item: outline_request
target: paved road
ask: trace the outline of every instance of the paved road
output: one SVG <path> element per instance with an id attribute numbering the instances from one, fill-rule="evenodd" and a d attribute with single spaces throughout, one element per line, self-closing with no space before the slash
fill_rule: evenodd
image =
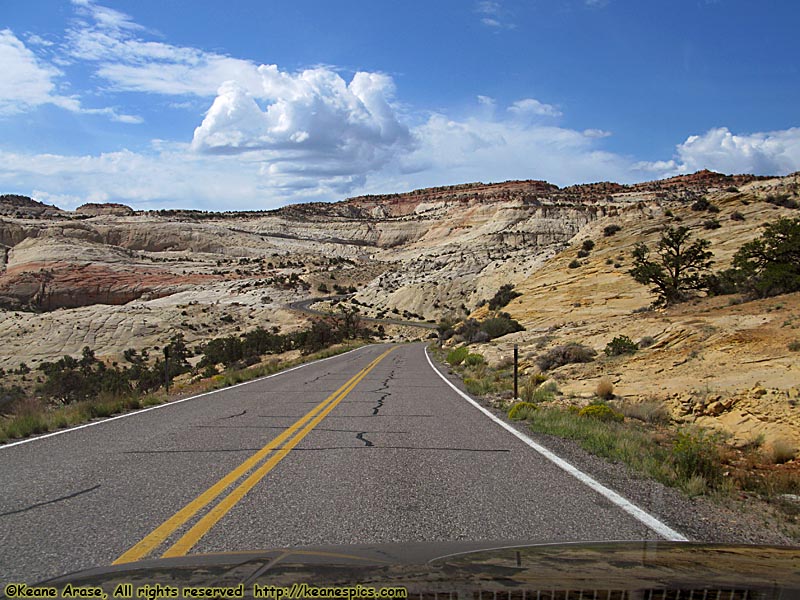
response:
<path id="1" fill-rule="evenodd" d="M 660 538 L 658 534 L 490 420 L 447 385 L 428 363 L 423 344 L 375 345 L 259 381 L 22 444 L 0 448 L 0 587 L 11 580 L 32 583 L 74 570 L 144 557 L 305 545 L 457 540 L 499 540 L 535 542 Z"/>

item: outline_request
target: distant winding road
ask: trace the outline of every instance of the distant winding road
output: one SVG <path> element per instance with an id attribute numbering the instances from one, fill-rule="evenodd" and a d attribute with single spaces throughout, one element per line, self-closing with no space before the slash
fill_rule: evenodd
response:
<path id="1" fill-rule="evenodd" d="M 351 295 L 337 295 L 335 296 L 313 298 L 292 302 L 286 305 L 289 309 L 311 315 L 320 316 L 329 316 L 330 313 L 313 309 L 309 306 L 318 302 L 346 299 Z M 432 323 L 394 319 L 380 319 L 361 316 L 361 320 L 373 323 L 399 325 L 416 327 L 426 329 L 436 329 L 437 325 Z"/>

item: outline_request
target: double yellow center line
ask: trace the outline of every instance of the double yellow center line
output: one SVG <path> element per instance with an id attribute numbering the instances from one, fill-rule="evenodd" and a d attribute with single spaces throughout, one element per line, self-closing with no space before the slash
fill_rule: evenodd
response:
<path id="1" fill-rule="evenodd" d="M 147 557 L 179 529 L 241 478 L 269 456 L 267 460 L 214 506 L 161 556 L 166 557 L 183 556 L 268 473 L 315 427 L 344 399 L 366 375 L 394 349 L 389 349 L 371 362 L 328 397 L 253 455 L 164 522 L 148 535 L 114 561 L 113 565 L 137 561 Z"/>

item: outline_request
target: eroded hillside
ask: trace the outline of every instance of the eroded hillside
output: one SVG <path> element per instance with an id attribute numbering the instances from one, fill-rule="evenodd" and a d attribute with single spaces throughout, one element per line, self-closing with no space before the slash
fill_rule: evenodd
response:
<path id="1" fill-rule="evenodd" d="M 766 201 L 776 194 L 798 195 L 798 175 L 775 179 L 705 173 L 628 186 L 608 182 L 562 188 L 538 181 L 459 185 L 392 195 L 360 197 L 336 203 L 296 205 L 272 211 L 244 213 L 207 213 L 195 211 L 136 212 L 120 204 L 86 205 L 71 213 L 16 196 L 0 196 L 0 367 L 10 369 L 25 361 L 30 367 L 66 354 L 77 356 L 85 345 L 111 360 L 119 360 L 125 348 L 155 348 L 181 332 L 190 344 L 264 325 L 292 332 L 308 318 L 287 307 L 290 302 L 337 293 L 354 293 L 350 301 L 369 317 L 430 321 L 483 315 L 481 304 L 507 283 L 523 294 L 505 308 L 527 330 L 499 338 L 479 350 L 496 362 L 509 356 L 512 344 L 519 344 L 530 370 L 538 353 L 565 341 L 580 341 L 600 352 L 614 336 L 653 337 L 653 344 L 630 358 L 601 359 L 586 365 L 569 365 L 555 371 L 563 392 L 577 396 L 590 394 L 600 377 L 609 377 L 621 396 L 665 399 L 679 418 L 730 426 L 743 439 L 759 429 L 800 441 L 795 409 L 800 373 L 787 344 L 798 337 L 800 298 L 794 295 L 753 302 L 732 302 L 730 297 L 706 298 L 666 310 L 645 311 L 654 297 L 628 275 L 631 248 L 640 240 L 653 246 L 666 226 L 682 223 L 711 242 L 716 268 L 727 266 L 738 247 L 759 235 L 760 225 L 797 210 Z M 692 210 L 691 205 L 702 197 L 720 209 L 718 213 Z M 595 243 L 586 257 L 577 254 L 587 238 Z M 620 228 L 612 235 L 605 235 L 609 224 Z"/>

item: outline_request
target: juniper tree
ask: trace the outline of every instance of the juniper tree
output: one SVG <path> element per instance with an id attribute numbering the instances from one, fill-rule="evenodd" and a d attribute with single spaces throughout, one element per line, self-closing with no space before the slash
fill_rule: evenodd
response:
<path id="1" fill-rule="evenodd" d="M 657 294 L 658 298 L 655 304 L 665 306 L 681 302 L 692 296 L 694 292 L 707 289 L 708 283 L 705 273 L 713 263 L 711 259 L 713 255 L 708 249 L 711 242 L 701 239 L 689 242 L 689 227 L 682 226 L 668 228 L 659 242 L 652 260 L 650 249 L 643 243 L 638 243 L 632 252 L 633 266 L 628 272 L 638 283 L 653 285 L 652 292 Z"/>

